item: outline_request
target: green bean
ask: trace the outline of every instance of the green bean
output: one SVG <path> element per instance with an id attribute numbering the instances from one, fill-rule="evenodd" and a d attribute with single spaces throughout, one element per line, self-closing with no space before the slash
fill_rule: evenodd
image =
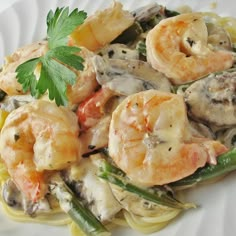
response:
<path id="1" fill-rule="evenodd" d="M 103 226 L 103 225 L 93 214 L 88 208 L 84 207 L 84 206 L 69 188 L 60 177 L 61 176 L 57 175 L 52 178 L 50 186 L 51 193 L 55 195 L 59 202 L 60 206 L 71 218 L 81 229 L 86 235 L 93 236 L 108 236 L 112 234 Z"/>
<path id="2" fill-rule="evenodd" d="M 92 213 L 89 209 L 84 207 L 78 200 L 74 195 L 71 200 L 71 208 L 68 212 L 69 215 L 73 220 L 87 235 L 96 236 L 107 236 L 112 234 L 102 225 L 102 224 Z"/>
<path id="3" fill-rule="evenodd" d="M 168 194 L 168 192 L 157 186 L 154 188 L 142 188 L 135 185 L 129 182 L 129 181 L 126 177 L 124 172 L 118 168 L 112 165 L 105 161 L 104 161 L 103 165 L 101 168 L 101 172 L 99 175 L 99 177 L 109 182 L 118 186 L 124 190 L 137 195 L 142 198 L 149 201 L 154 203 L 172 208 L 181 209 L 186 209 L 190 208 L 195 207 L 195 205 L 190 203 L 183 203 L 174 198 L 172 195 Z"/>
<path id="4" fill-rule="evenodd" d="M 233 149 L 225 153 L 218 156 L 216 165 L 211 164 L 207 164 L 207 165 L 201 168 L 200 168 L 193 174 L 178 181 L 174 182 L 169 185 L 172 187 L 178 187 L 189 186 L 209 180 L 226 175 L 227 174 L 232 171 L 236 170 L 236 148 L 233 148 Z"/>

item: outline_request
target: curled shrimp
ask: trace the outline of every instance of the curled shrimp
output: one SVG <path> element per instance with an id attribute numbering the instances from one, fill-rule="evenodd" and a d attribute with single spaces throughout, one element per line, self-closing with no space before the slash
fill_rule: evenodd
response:
<path id="1" fill-rule="evenodd" d="M 74 45 L 83 46 L 87 48 L 92 51 L 96 51 L 112 41 L 118 36 L 126 29 L 134 23 L 134 18 L 131 13 L 122 9 L 123 6 L 120 2 L 114 1 L 113 6 L 106 9 L 102 11 L 98 11 L 94 14 L 87 18 L 85 22 L 76 29 L 71 35 L 71 44 Z"/>
<path id="2" fill-rule="evenodd" d="M 220 142 L 200 137 L 194 137 L 192 133 L 187 119 L 185 103 L 182 96 L 170 93 L 153 90 L 147 90 L 127 97 L 124 101 L 120 103 L 113 113 L 109 133 L 109 141 L 108 146 L 110 155 L 118 167 L 123 170 L 132 181 L 145 186 L 162 185 L 181 179 L 195 172 L 198 168 L 203 166 L 208 162 L 216 164 L 216 157 L 228 149 Z"/>
<path id="3" fill-rule="evenodd" d="M 33 58 L 39 57 L 45 54 L 45 53 L 48 49 L 47 42 L 45 41 L 40 41 L 42 42 L 38 42 L 28 45 L 24 46 L 18 49 L 11 55 L 5 58 L 5 64 L 3 65 L 3 69 L 0 73 L 0 89 L 1 89 L 9 95 L 19 95 L 24 94 L 23 90 L 22 89 L 22 85 L 17 81 L 16 76 L 16 72 L 15 72 L 17 67 L 24 62 Z"/>
<path id="4" fill-rule="evenodd" d="M 22 86 L 17 80 L 15 71 L 18 66 L 24 62 L 30 59 L 42 56 L 46 53 L 48 49 L 47 42 L 43 41 L 24 46 L 25 47 L 20 48 L 14 53 L 10 56 L 6 58 L 6 62 L 0 75 L 0 89 L 4 90 L 9 96 L 26 94 L 23 91 Z M 92 64 L 92 58 L 94 55 L 94 53 L 85 48 L 81 48 L 79 55 L 84 58 L 84 71 L 73 71 L 76 73 L 77 77 L 76 81 L 74 85 L 68 85 L 67 90 L 67 94 L 69 102 L 69 106 L 76 105 L 82 101 L 92 93 L 98 86 L 96 79 L 96 74 L 94 68 Z M 35 73 L 37 79 L 39 76 L 39 71 L 37 66 Z"/>
<path id="5" fill-rule="evenodd" d="M 164 19 L 147 34 L 146 42 L 147 52 L 147 60 L 152 66 L 154 68 L 165 74 L 175 84 L 181 84 L 196 80 L 201 77 L 210 73 L 227 69 L 232 66 L 234 61 L 232 52 L 221 50 L 214 50 L 208 43 L 208 35 L 207 28 L 201 13 L 186 13 L 170 18 Z"/>
<path id="6" fill-rule="evenodd" d="M 50 102 L 37 100 L 37 101 L 24 105 L 10 113 L 7 118 L 1 131 L 0 140 L 0 154 L 6 166 L 9 173 L 19 190 L 30 200 L 36 201 L 44 197 L 47 190 L 46 178 L 46 174 L 51 171 L 58 170 L 65 168 L 72 162 L 79 160 L 80 156 L 80 143 L 78 139 L 79 130 L 78 128 L 76 116 L 68 108 L 62 107 L 58 107 L 53 103 Z"/>

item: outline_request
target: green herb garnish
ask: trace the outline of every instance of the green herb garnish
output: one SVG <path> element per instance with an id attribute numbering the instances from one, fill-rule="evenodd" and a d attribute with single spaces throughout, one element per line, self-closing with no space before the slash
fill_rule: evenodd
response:
<path id="1" fill-rule="evenodd" d="M 77 27 L 83 23 L 87 16 L 87 14 L 83 11 L 79 11 L 76 9 L 69 13 L 69 7 L 65 8 L 57 8 L 55 12 L 50 11 L 47 16 L 47 37 L 49 50 L 43 56 L 29 60 L 18 66 L 16 70 L 18 82 L 21 84 L 24 92 L 30 91 L 32 96 L 37 97 L 44 94 L 48 90 L 50 99 L 55 101 L 57 105 L 66 105 L 68 101 L 66 93 L 67 89 L 67 85 L 73 85 L 76 80 L 76 75 L 75 70 L 83 70 L 83 58 L 77 55 L 81 48 L 68 46 L 68 37 Z M 40 75 L 38 80 L 36 79 L 35 70 L 38 65 L 40 69 Z"/>

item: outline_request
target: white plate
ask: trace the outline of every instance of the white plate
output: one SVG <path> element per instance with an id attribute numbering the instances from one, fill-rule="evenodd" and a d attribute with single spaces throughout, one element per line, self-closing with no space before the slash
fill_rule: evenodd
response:
<path id="1" fill-rule="evenodd" d="M 236 196 L 236 175 L 232 174 L 225 178 L 221 181 L 214 184 L 199 187 L 191 190 L 186 193 L 186 199 L 193 202 L 197 203 L 199 207 L 197 209 L 189 210 L 179 217 L 167 227 L 154 235 L 163 236 L 236 236 L 236 206 L 235 202 Z M 18 47 L 36 40 L 44 38 L 46 33 L 46 16 L 50 8 L 54 10 L 58 6 L 70 6 L 71 9 L 77 7 L 86 11 L 90 14 L 96 10 L 107 6 L 113 1 L 101 0 L 57 0 L 18 0 L 15 4 L 0 14 L 0 66 L 3 62 L 4 56 L 11 53 Z M 69 236 L 70 234 L 67 227 L 53 227 L 36 224 L 26 224 L 13 222 L 0 213 L 0 236 L 43 236 L 53 235 L 62 236 Z M 235 15 L 236 3 L 234 0 L 215 0 L 217 7 L 212 10 L 212 4 L 214 0 L 206 0 L 202 1 L 196 0 L 160 0 L 158 3 L 165 5 L 172 9 L 181 5 L 190 5 L 195 10 L 213 11 L 225 15 Z M 153 1 L 154 0 L 121 0 L 126 9 L 134 9 Z M 142 234 L 129 230 L 119 229 L 114 232 L 113 236 L 141 236 Z"/>

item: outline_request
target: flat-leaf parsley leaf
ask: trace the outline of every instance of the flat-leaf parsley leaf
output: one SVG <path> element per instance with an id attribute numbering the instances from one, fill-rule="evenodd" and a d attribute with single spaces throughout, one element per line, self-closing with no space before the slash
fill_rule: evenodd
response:
<path id="1" fill-rule="evenodd" d="M 50 11 L 47 16 L 47 35 L 49 46 L 50 49 L 55 48 L 59 46 L 67 45 L 67 36 L 72 33 L 77 26 L 83 23 L 87 15 L 84 11 L 79 11 L 76 7 L 69 15 L 69 8 L 67 7 L 65 8 L 57 8 L 54 14 Z"/>
<path id="2" fill-rule="evenodd" d="M 83 23 L 87 16 L 87 14 L 83 11 L 73 10 L 69 15 L 69 7 L 65 8 L 57 8 L 55 12 L 50 11 L 47 16 L 47 37 L 49 50 L 43 56 L 29 60 L 18 66 L 16 70 L 18 82 L 21 84 L 24 92 L 30 91 L 32 96 L 37 97 L 48 91 L 50 100 L 55 100 L 57 105 L 66 105 L 68 101 L 66 93 L 67 89 L 67 85 L 73 85 L 76 80 L 76 70 L 83 70 L 83 58 L 77 55 L 81 48 L 68 46 L 68 37 L 75 29 L 79 25 Z M 38 81 L 34 72 L 38 66 L 40 69 L 40 75 Z"/>

